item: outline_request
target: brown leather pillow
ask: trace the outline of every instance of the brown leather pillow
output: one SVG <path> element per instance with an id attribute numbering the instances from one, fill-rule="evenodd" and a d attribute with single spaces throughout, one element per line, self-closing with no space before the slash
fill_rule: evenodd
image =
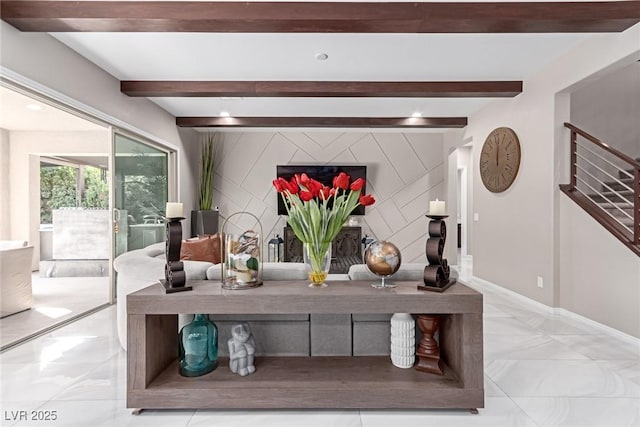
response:
<path id="1" fill-rule="evenodd" d="M 180 259 L 183 260 L 204 261 L 219 264 L 221 261 L 221 250 L 220 243 L 221 241 L 220 234 L 201 236 L 197 239 L 189 240 L 183 240 L 181 246 Z"/>
<path id="2" fill-rule="evenodd" d="M 214 264 L 218 264 L 222 262 L 223 256 L 222 252 L 224 247 L 221 233 L 217 233 L 212 235 L 206 235 L 211 241 L 212 239 L 212 244 Z"/>

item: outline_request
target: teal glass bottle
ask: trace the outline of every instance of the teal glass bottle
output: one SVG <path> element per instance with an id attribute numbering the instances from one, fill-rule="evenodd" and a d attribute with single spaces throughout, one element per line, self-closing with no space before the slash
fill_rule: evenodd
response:
<path id="1" fill-rule="evenodd" d="M 203 314 L 195 314 L 193 321 L 182 328 L 179 334 L 179 374 L 186 377 L 194 377 L 204 375 L 212 371 L 217 367 L 218 351 L 218 333 L 217 326 L 208 319 L 207 315 Z"/>

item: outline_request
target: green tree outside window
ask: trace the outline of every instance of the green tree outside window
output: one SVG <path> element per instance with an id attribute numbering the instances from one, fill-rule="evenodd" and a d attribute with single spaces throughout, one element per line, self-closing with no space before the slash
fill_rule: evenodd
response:
<path id="1" fill-rule="evenodd" d="M 52 165 L 42 164 L 40 170 L 40 222 L 44 224 L 52 224 L 52 211 L 59 208 L 70 207 L 99 208 L 104 209 L 108 208 L 109 193 L 105 170 L 89 166 L 84 166 L 84 190 L 80 197 L 79 204 L 77 198 L 77 180 L 78 168 L 71 166 Z"/>

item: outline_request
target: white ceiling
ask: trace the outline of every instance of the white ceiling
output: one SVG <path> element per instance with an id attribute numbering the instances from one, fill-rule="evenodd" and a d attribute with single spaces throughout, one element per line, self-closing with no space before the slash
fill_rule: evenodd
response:
<path id="1" fill-rule="evenodd" d="M 104 127 L 74 115 L 61 110 L 48 104 L 24 95 L 4 87 L 0 87 L 0 128 L 12 131 L 81 131 L 104 130 Z"/>
<path id="2" fill-rule="evenodd" d="M 472 80 L 523 80 L 586 38 L 595 36 L 588 34 L 273 34 L 213 33 L 55 33 L 55 37 L 120 80 L 307 80 L 330 81 L 430 81 Z M 492 100 L 483 98 L 255 98 L 159 98 L 151 99 L 174 116 L 217 116 L 224 110 L 235 116 L 406 117 L 417 111 L 424 116 L 467 116 Z M 316 61 L 315 55 L 322 52 L 330 57 L 325 61 Z"/>

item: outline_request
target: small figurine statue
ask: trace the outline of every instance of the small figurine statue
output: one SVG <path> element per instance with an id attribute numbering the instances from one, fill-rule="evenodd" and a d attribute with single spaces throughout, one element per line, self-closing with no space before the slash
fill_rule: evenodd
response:
<path id="1" fill-rule="evenodd" d="M 254 360 L 255 350 L 255 341 L 247 323 L 241 323 L 233 326 L 231 330 L 232 337 L 228 339 L 228 345 L 230 361 L 230 368 L 231 372 L 244 376 L 255 372 Z"/>

